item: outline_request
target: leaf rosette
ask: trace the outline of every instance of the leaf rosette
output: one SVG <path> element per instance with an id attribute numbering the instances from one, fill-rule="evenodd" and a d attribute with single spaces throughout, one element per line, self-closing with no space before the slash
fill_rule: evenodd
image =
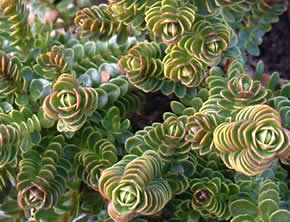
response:
<path id="1" fill-rule="evenodd" d="M 22 76 L 21 71 L 22 67 L 21 62 L 18 58 L 19 57 L 15 57 L 9 58 L 11 57 L 7 56 L 5 52 L 0 51 L 0 98 L 5 98 L 15 93 L 26 93 L 28 83 L 26 79 Z"/>
<path id="2" fill-rule="evenodd" d="M 123 182 L 125 183 L 120 183 L 114 190 L 112 196 L 112 201 L 115 203 L 114 206 L 118 211 L 122 211 L 122 213 L 127 212 L 131 212 L 135 210 L 139 205 L 141 202 L 141 200 L 144 200 L 144 196 L 143 199 L 141 195 L 144 191 L 137 185 L 133 183 L 127 182 Z"/>
<path id="3" fill-rule="evenodd" d="M 232 78 L 228 83 L 227 88 L 222 90 L 220 93 L 222 100 L 219 101 L 218 104 L 221 108 L 232 112 L 236 112 L 247 106 L 259 104 L 265 104 L 267 101 L 267 97 L 269 94 L 267 90 L 261 85 L 259 81 L 255 81 L 251 79 L 251 77 L 247 74 L 243 74 L 239 76 Z"/>
<path id="4" fill-rule="evenodd" d="M 84 88 L 79 86 L 79 82 L 70 74 L 62 74 L 57 80 L 55 84 L 53 85 L 52 94 L 51 94 L 45 98 L 43 108 L 46 116 L 50 118 L 58 121 L 58 130 L 62 132 L 63 131 L 76 131 L 81 128 L 86 121 L 88 115 L 96 109 L 98 105 L 98 94 L 96 90 L 92 88 Z"/>
<path id="5" fill-rule="evenodd" d="M 162 209 L 172 196 L 172 191 L 167 181 L 161 177 L 162 166 L 162 162 L 159 155 L 154 151 L 146 151 L 143 155 L 139 157 L 135 155 L 127 155 L 120 161 L 111 167 L 103 171 L 99 184 L 99 190 L 103 197 L 104 197 L 110 201 L 108 208 L 108 213 L 114 221 L 123 222 L 132 220 L 137 214 L 146 215 L 151 215 L 155 214 Z"/>
<path id="6" fill-rule="evenodd" d="M 185 6 L 181 6 L 181 3 L 179 1 L 169 0 L 161 0 L 163 1 L 158 1 L 147 10 L 145 20 L 147 24 L 147 28 L 157 37 L 161 37 L 164 43 L 169 44 L 175 44 L 186 32 L 190 31 L 192 26 L 194 22 L 196 13 L 195 13 L 194 9 Z"/>
<path id="7" fill-rule="evenodd" d="M 78 11 L 74 20 L 75 24 L 76 24 L 81 27 L 80 28 L 81 37 L 86 38 L 92 37 L 96 35 L 102 40 L 107 40 L 113 36 L 116 33 L 120 32 L 121 29 L 126 28 L 121 23 L 117 21 L 109 15 L 107 9 L 107 5 L 103 4 L 102 4 L 98 6 L 93 6 L 90 8 L 85 8 L 81 10 Z"/>
<path id="8" fill-rule="evenodd" d="M 188 157 L 187 155 L 190 150 L 190 147 L 187 141 L 185 141 L 186 131 L 185 125 L 186 123 L 186 118 L 173 116 L 169 116 L 160 127 L 161 128 L 157 127 L 155 131 L 158 133 L 159 131 L 163 132 L 158 135 L 157 135 L 160 139 L 160 141 L 159 152 L 163 160 L 167 162 L 169 161 L 178 159 L 179 160 L 187 159 Z"/>
<path id="9" fill-rule="evenodd" d="M 272 108 L 266 105 L 257 105 L 251 106 L 242 109 L 237 115 L 234 122 L 230 123 L 223 123 L 218 126 L 214 132 L 214 143 L 217 149 L 221 152 L 221 156 L 226 166 L 249 176 L 253 176 L 261 173 L 269 167 L 271 166 L 273 160 L 280 158 L 286 158 L 290 151 L 289 141 L 289 137 L 281 125 L 281 119 L 279 113 Z"/>
<path id="10" fill-rule="evenodd" d="M 69 173 L 72 168 L 72 160 L 69 155 L 73 154 L 77 148 L 77 146 L 67 145 L 63 148 L 61 143 L 64 143 L 64 139 L 61 135 L 52 139 L 59 142 L 52 142 L 48 145 L 43 141 L 46 147 L 36 146 L 34 147 L 23 155 L 24 159 L 20 161 L 20 171 L 17 176 L 17 186 L 18 194 L 17 201 L 19 206 L 23 209 L 35 208 L 36 210 L 52 208 L 59 200 L 66 188 L 69 178 Z M 51 138 L 47 138 L 47 140 L 51 140 Z"/>
<path id="11" fill-rule="evenodd" d="M 175 46 L 170 49 L 168 54 L 164 57 L 163 61 L 164 67 L 164 73 L 165 77 L 173 81 L 178 82 L 188 87 L 198 87 L 201 83 L 205 77 L 205 73 L 206 67 L 202 62 L 196 59 L 186 51 L 184 49 L 177 46 Z"/>
<path id="12" fill-rule="evenodd" d="M 53 46 L 50 52 L 44 53 L 37 57 L 36 60 L 37 64 L 33 67 L 37 74 L 44 78 L 48 80 L 55 80 L 62 74 L 69 70 L 69 65 L 65 59 L 63 54 L 64 50 L 64 46 Z"/>
<path id="13" fill-rule="evenodd" d="M 163 124 L 162 123 L 162 127 L 164 132 L 164 137 L 170 141 L 174 141 L 174 143 L 180 143 L 184 138 L 186 133 L 185 126 L 185 122 L 180 119 L 174 116 L 170 116 L 172 117 L 167 118 Z"/>
<path id="14" fill-rule="evenodd" d="M 191 189 L 193 197 L 191 203 L 193 209 L 198 211 L 203 217 L 208 218 L 217 218 L 220 220 L 228 220 L 231 216 L 229 211 L 228 202 L 229 198 L 230 200 L 231 195 L 235 194 L 239 190 L 237 186 L 228 180 L 222 177 L 216 177 L 211 178 L 205 177 L 200 178 L 196 178 L 191 181 Z"/>
<path id="15" fill-rule="evenodd" d="M 228 48 L 231 38 L 231 29 L 227 26 L 219 22 L 215 24 L 217 21 L 212 22 L 204 19 L 195 22 L 192 28 L 192 32 L 186 34 L 182 37 L 178 43 L 179 47 L 184 49 L 191 55 L 195 57 L 195 58 L 209 66 L 213 66 L 218 64 L 221 61 L 223 52 Z"/>
<path id="16" fill-rule="evenodd" d="M 200 154 L 201 155 L 205 155 L 212 151 L 214 149 L 213 138 L 213 133 L 215 129 L 219 124 L 220 121 L 218 119 L 214 114 L 209 114 L 207 115 L 203 113 L 197 113 L 193 115 L 188 117 L 186 126 L 187 134 L 185 139 L 191 144 L 191 149 L 194 150 L 198 150 Z"/>
<path id="17" fill-rule="evenodd" d="M 119 21 L 127 25 L 131 24 L 139 29 L 143 30 L 146 28 L 146 24 L 144 18 L 144 14 L 146 10 L 146 6 L 147 7 L 151 6 L 154 1 L 152 0 L 146 0 L 142 1 L 136 0 L 109 0 L 109 4 L 108 9 L 109 13 Z"/>
<path id="18" fill-rule="evenodd" d="M 129 50 L 128 55 L 124 56 L 120 59 L 118 64 L 123 72 L 126 73 L 128 80 L 136 87 L 141 89 L 146 92 L 151 91 L 157 91 L 161 86 L 163 78 L 164 80 L 163 69 L 163 65 L 161 60 L 162 58 L 162 52 L 160 47 L 157 43 L 153 42 L 152 43 L 142 42 L 137 45 Z"/>

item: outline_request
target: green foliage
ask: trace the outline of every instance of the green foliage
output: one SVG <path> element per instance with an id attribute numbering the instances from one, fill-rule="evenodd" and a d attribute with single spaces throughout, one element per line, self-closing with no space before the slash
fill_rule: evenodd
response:
<path id="1" fill-rule="evenodd" d="M 289 83 L 281 87 L 279 74 L 274 72 L 265 85 L 262 80 L 266 78 L 263 61 L 258 62 L 253 78 L 247 71 L 247 54 L 257 55 L 263 37 L 286 9 L 287 0 L 109 0 L 108 4 L 94 5 L 95 1 L 87 0 L 65 0 L 61 1 L 45 0 L 2 0 L 0 6 L 0 221 L 70 222 L 75 221 L 122 222 L 185 222 L 229 221 L 234 222 L 288 222 L 290 205 L 286 171 L 283 165 L 290 165 L 289 126 L 290 90 Z M 146 93 L 156 94 L 157 90 L 169 98 L 172 112 L 163 112 L 162 119 L 134 132 L 136 121 L 134 114 L 153 116 L 165 104 L 154 104 L 153 110 L 148 104 Z"/>
<path id="2" fill-rule="evenodd" d="M 185 33 L 190 31 L 194 22 L 195 18 L 195 11 L 193 8 L 187 7 L 183 5 L 182 1 L 160 0 L 153 4 L 150 9 L 146 11 L 146 15 L 145 19 L 148 29 L 157 37 L 161 37 L 164 43 L 169 44 L 173 44 L 177 42 Z"/>
<path id="3" fill-rule="evenodd" d="M 245 174 L 250 176 L 259 174 L 269 167 L 275 158 L 284 157 L 288 154 L 289 144 L 289 138 L 286 131 L 283 130 L 279 113 L 277 111 L 266 105 L 255 105 L 246 107 L 240 110 L 233 122 L 220 124 L 214 131 L 214 142 L 215 146 L 221 153 L 221 157 L 227 166 Z"/>
<path id="4" fill-rule="evenodd" d="M 208 218 L 217 218 L 220 220 L 226 219 L 227 221 L 231 216 L 229 209 L 229 200 L 235 195 L 239 193 L 239 187 L 232 182 L 224 178 L 219 174 L 215 175 L 213 174 L 210 178 L 208 177 L 197 178 L 192 180 L 191 182 L 192 202 L 191 200 L 192 208 L 198 211 L 203 217 Z"/>
<path id="5" fill-rule="evenodd" d="M 1 69 L 0 72 L 0 94 L 1 92 L 0 98 L 5 98 L 16 93 L 16 92 L 21 94 L 25 93 L 27 86 L 27 82 L 25 78 L 21 75 L 21 71 L 22 65 L 19 59 L 16 57 L 11 58 L 4 53 L 4 52 L 0 51 L 0 59 L 1 57 L 0 64 Z"/>
<path id="6" fill-rule="evenodd" d="M 230 210 L 233 217 L 232 221 L 236 222 L 243 221 L 249 221 L 253 222 L 260 221 L 272 221 L 270 222 L 279 221 L 287 221 L 287 216 L 289 216 L 289 211 L 282 208 L 282 204 L 283 200 L 283 192 L 278 183 L 275 182 L 268 179 L 264 180 L 259 180 L 255 181 L 251 180 L 239 180 L 238 183 L 241 187 L 241 192 L 230 204 Z M 251 186 L 254 191 L 252 195 L 247 194 L 246 186 Z"/>
<path id="7" fill-rule="evenodd" d="M 136 214 L 149 215 L 153 215 L 162 209 L 167 202 L 171 199 L 172 193 L 171 189 L 167 181 L 161 177 L 162 167 L 162 163 L 161 159 L 157 153 L 153 151 L 146 151 L 143 155 L 139 157 L 135 155 L 127 155 L 119 162 L 103 172 L 99 184 L 99 190 L 103 197 L 109 200 L 108 212 L 113 220 L 122 221 L 127 221 L 134 218 Z"/>
<path id="8" fill-rule="evenodd" d="M 121 32 L 121 31 L 126 32 L 126 28 L 127 27 L 123 26 L 121 22 L 119 22 L 113 18 L 108 15 L 107 6 L 108 5 L 102 5 L 98 6 L 93 6 L 92 8 L 88 8 L 82 9 L 83 10 L 77 12 L 74 22 L 81 27 L 81 36 L 84 38 L 88 38 L 91 36 L 96 36 L 96 35 L 102 40 L 108 40 L 113 34 Z"/>
<path id="9" fill-rule="evenodd" d="M 25 41 L 29 41 L 31 36 L 30 29 L 30 27 L 28 23 L 28 18 L 29 12 L 26 7 L 26 6 L 23 1 L 24 0 L 3 0 L 0 4 L 0 34 L 1 36 L 3 31 L 6 35 L 5 30 L 8 30 L 8 33 L 12 40 L 12 46 L 16 46 L 17 45 L 21 47 L 21 48 L 25 48 Z"/>

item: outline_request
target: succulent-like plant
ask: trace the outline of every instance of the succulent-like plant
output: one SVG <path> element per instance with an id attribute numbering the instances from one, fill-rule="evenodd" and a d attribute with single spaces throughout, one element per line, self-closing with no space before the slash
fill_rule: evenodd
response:
<path id="1" fill-rule="evenodd" d="M 234 222 L 238 222 L 247 221 L 251 222 L 262 221 L 272 221 L 270 222 L 279 221 L 287 221 L 289 216 L 289 211 L 281 208 L 281 204 L 283 201 L 281 197 L 282 191 L 277 183 L 270 180 L 261 181 L 257 187 L 253 186 L 255 189 L 256 195 L 255 193 L 256 199 L 246 194 L 245 190 L 242 190 L 240 197 L 230 203 L 230 210 L 232 215 L 234 216 L 232 220 Z M 253 184 L 253 182 L 247 181 L 249 182 Z"/>
<path id="2" fill-rule="evenodd" d="M 252 77 L 247 54 L 257 55 L 264 36 L 287 8 L 287 0 L 110 0 L 105 4 L 95 5 L 96 1 L 88 0 L 43 1 L 39 0 L 0 0 L 0 221 L 69 222 L 78 221 L 117 222 L 185 222 L 229 221 L 234 222 L 289 222 L 290 203 L 285 165 L 290 165 L 289 127 L 290 85 L 281 80 L 277 71 L 269 78 L 265 77 L 264 62 L 258 62 Z"/>
<path id="3" fill-rule="evenodd" d="M 67 72 L 69 64 L 66 61 L 63 55 L 63 51 L 64 51 L 63 47 L 57 46 L 53 46 L 50 52 L 42 54 L 36 59 L 37 63 L 38 64 L 34 65 L 34 69 L 38 74 L 39 75 L 48 80 L 55 80 L 62 74 Z"/>
<path id="4" fill-rule="evenodd" d="M 189 54 L 194 56 L 195 58 L 209 66 L 217 65 L 220 62 L 222 54 L 228 47 L 231 39 L 231 33 L 230 28 L 223 24 L 219 22 L 219 20 L 208 21 L 203 19 L 198 19 L 194 24 L 191 30 L 191 32 L 185 33 L 181 39 L 178 43 L 180 47 L 185 49 Z"/>
<path id="5" fill-rule="evenodd" d="M 206 115 L 202 113 L 196 113 L 193 115 L 188 117 L 187 119 L 186 130 L 187 130 L 186 141 L 190 142 L 192 151 L 193 150 L 199 150 L 200 155 L 205 155 L 212 151 L 214 148 L 213 138 L 213 134 L 215 129 L 219 124 L 220 123 L 217 117 L 213 114 Z"/>
<path id="6" fill-rule="evenodd" d="M 184 49 L 177 46 L 175 46 L 170 49 L 169 53 L 165 56 L 163 60 L 164 66 L 164 73 L 165 77 L 173 81 L 179 82 L 187 87 L 197 87 L 201 84 L 205 77 L 206 72 L 206 68 L 204 64 L 200 61 L 196 59 Z"/>
<path id="7" fill-rule="evenodd" d="M 161 49 L 159 45 L 155 43 L 141 43 L 136 46 L 130 49 L 128 55 L 122 57 L 119 61 L 119 65 L 122 71 L 126 74 L 128 79 L 134 86 L 139 88 L 146 92 L 153 91 L 160 89 L 163 78 L 164 80 L 163 70 L 163 66 L 161 61 L 162 59 L 162 53 Z"/>
<path id="8" fill-rule="evenodd" d="M 30 31 L 30 27 L 28 23 L 28 18 L 29 12 L 26 7 L 23 0 L 3 0 L 0 4 L 0 12 L 2 16 L 0 18 L 0 23 L 6 23 L 7 26 L 8 24 L 9 35 L 13 40 L 13 44 L 14 46 L 18 45 L 19 46 L 23 49 L 25 48 L 24 45 L 23 39 L 27 40 L 26 41 L 30 39 L 31 35 Z"/>
<path id="9" fill-rule="evenodd" d="M 120 162 L 105 170 L 100 178 L 99 187 L 99 191 L 104 197 L 110 201 L 108 208 L 108 212 L 114 221 L 127 221 L 133 219 L 138 213 L 144 215 L 152 215 L 161 210 L 170 199 L 172 195 L 171 189 L 167 181 L 161 177 L 162 167 L 162 163 L 161 159 L 157 153 L 153 151 L 147 151 L 140 157 L 133 155 L 126 155 Z M 152 205 L 153 202 L 157 204 Z"/>
<path id="10" fill-rule="evenodd" d="M 0 51 L 0 93 L 1 93 L 0 97 L 4 98 L 16 92 L 21 93 L 25 93 L 27 86 L 27 81 L 21 74 L 21 63 L 17 57 L 13 57 L 12 59 L 4 53 L 5 52 Z"/>
<path id="11" fill-rule="evenodd" d="M 234 78 L 233 78 L 228 82 L 227 89 L 221 90 L 220 94 L 222 98 L 218 103 L 222 108 L 227 110 L 236 112 L 240 110 L 244 107 L 259 104 L 265 104 L 267 101 L 268 91 L 257 81 L 252 80 L 248 74 L 243 74 L 239 76 Z"/>
<path id="12" fill-rule="evenodd" d="M 169 44 L 175 44 L 185 33 L 190 31 L 194 22 L 196 14 L 195 10 L 193 8 L 182 5 L 184 4 L 180 1 L 166 0 L 159 0 L 151 6 L 151 8 L 146 11 L 146 15 L 145 19 L 148 29 L 157 37 L 161 37 L 164 43 Z"/>
<path id="13" fill-rule="evenodd" d="M 86 122 L 87 116 L 91 114 L 98 106 L 98 94 L 96 90 L 91 88 L 86 88 L 80 87 L 79 83 L 72 75 L 68 74 L 62 74 L 57 80 L 53 86 L 53 90 L 51 95 L 47 97 L 44 102 L 44 109 L 45 113 L 49 118 L 53 119 L 58 120 L 58 131 L 74 131 L 80 129 L 85 122 Z"/>
<path id="14" fill-rule="evenodd" d="M 67 146 L 67 148 L 63 148 L 62 144 L 64 141 L 62 137 L 58 137 L 45 148 L 41 147 L 35 147 L 26 153 L 24 155 L 23 159 L 20 164 L 20 171 L 17 176 L 17 190 L 19 190 L 18 197 L 18 205 L 22 208 L 48 209 L 53 207 L 58 201 L 61 195 L 65 190 L 67 182 L 69 178 L 69 172 L 72 167 L 72 163 L 62 156 L 66 154 L 64 149 L 73 149 L 73 147 Z"/>
<path id="15" fill-rule="evenodd" d="M 238 186 L 224 178 L 222 178 L 219 174 L 215 174 L 217 175 L 209 178 L 207 177 L 197 178 L 192 180 L 191 182 L 192 202 L 191 200 L 192 208 L 198 211 L 203 217 L 208 218 L 218 218 L 219 220 L 228 219 L 231 217 L 228 204 L 231 196 L 237 194 L 239 190 Z"/>
<path id="16" fill-rule="evenodd" d="M 99 37 L 99 39 L 104 40 L 109 39 L 114 34 L 120 32 L 124 28 L 126 33 L 126 27 L 120 22 L 114 19 L 110 16 L 108 15 L 107 6 L 107 5 L 102 4 L 99 6 L 94 6 L 90 8 L 86 8 L 79 11 L 78 11 L 74 20 L 75 23 L 80 26 L 81 30 L 81 36 L 85 38 L 89 38 L 94 36 L 95 35 Z"/>
<path id="17" fill-rule="evenodd" d="M 290 151 L 289 142 L 289 137 L 286 131 L 282 129 L 280 116 L 277 111 L 266 105 L 255 105 L 246 107 L 240 110 L 237 115 L 234 122 L 230 123 L 222 123 L 214 130 L 214 143 L 216 148 L 221 152 L 221 156 L 224 162 L 227 166 L 245 174 L 251 176 L 259 174 L 269 167 L 274 159 L 287 157 Z"/>

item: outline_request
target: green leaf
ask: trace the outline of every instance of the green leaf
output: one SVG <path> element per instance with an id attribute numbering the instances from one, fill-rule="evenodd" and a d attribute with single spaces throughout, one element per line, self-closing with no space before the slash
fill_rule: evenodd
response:
<path id="1" fill-rule="evenodd" d="M 164 81 L 161 88 L 162 93 L 166 94 L 164 95 L 169 95 L 173 93 L 175 89 L 175 84 L 173 82 L 166 80 L 164 80 Z"/>
<path id="2" fill-rule="evenodd" d="M 126 43 L 126 42 L 128 38 L 128 32 L 125 26 L 118 34 L 117 37 L 117 43 L 121 45 L 125 43 Z"/>
<path id="3" fill-rule="evenodd" d="M 235 217 L 230 221 L 233 222 L 256 222 L 255 219 L 255 217 L 248 215 L 244 214 L 246 215 L 240 215 Z"/>
<path id="4" fill-rule="evenodd" d="M 290 214 L 289 210 L 277 210 L 279 211 L 275 211 L 270 217 L 270 220 L 268 221 L 273 222 L 289 222 Z"/>
<path id="5" fill-rule="evenodd" d="M 279 192 L 277 190 L 273 189 L 269 189 L 267 190 L 261 192 L 263 193 L 260 193 L 259 197 L 258 202 L 260 202 L 267 199 L 270 199 L 274 201 L 278 204 L 280 200 Z"/>
<path id="6" fill-rule="evenodd" d="M 237 201 L 233 201 L 230 205 L 230 209 L 231 215 L 235 216 L 244 215 L 246 214 L 247 215 L 255 217 L 256 215 L 256 205 L 253 203 L 247 200 L 235 200 Z"/>
<path id="7" fill-rule="evenodd" d="M 177 83 L 176 84 L 175 93 L 177 97 L 183 98 L 186 94 L 186 92 L 187 88 L 181 84 Z"/>
<path id="8" fill-rule="evenodd" d="M 225 74 L 221 68 L 217 66 L 212 67 L 209 71 L 209 73 L 210 75 L 219 76 L 223 77 Z"/>
<path id="9" fill-rule="evenodd" d="M 282 89 L 280 91 L 280 96 L 283 96 L 287 98 L 290 98 L 290 83 L 289 83 L 285 85 L 284 85 Z"/>
<path id="10" fill-rule="evenodd" d="M 246 48 L 249 53 L 250 54 L 254 56 L 258 56 L 260 55 L 260 51 L 259 48 L 255 42 L 249 41 L 248 43 L 247 41 Z"/>
<path id="11" fill-rule="evenodd" d="M 33 72 L 32 68 L 28 66 L 27 66 L 23 68 L 22 67 L 21 74 L 27 81 L 31 81 L 32 80 Z"/>
<path id="12" fill-rule="evenodd" d="M 185 106 L 181 103 L 177 101 L 172 101 L 170 104 L 170 106 L 173 112 L 178 115 L 182 115 L 183 112 L 185 108 Z"/>
<path id="13" fill-rule="evenodd" d="M 101 88 L 106 91 L 107 94 L 109 98 L 108 102 L 111 103 L 112 103 L 117 100 L 120 95 L 121 92 L 119 87 L 114 84 L 110 83 L 105 83 L 101 85 Z"/>
<path id="14" fill-rule="evenodd" d="M 41 127 L 45 128 L 49 128 L 53 127 L 53 126 L 55 123 L 55 121 L 51 119 L 45 117 L 44 114 L 43 110 L 40 110 L 37 115 L 39 119 L 41 126 Z"/>
<path id="15" fill-rule="evenodd" d="M 262 77 L 264 73 L 264 64 L 262 60 L 261 60 L 257 63 L 256 68 L 256 70 L 254 78 L 254 80 L 261 80 Z"/>
<path id="16" fill-rule="evenodd" d="M 60 216 L 55 213 L 53 209 L 47 209 L 49 210 L 45 209 L 47 210 L 40 210 L 35 213 L 35 219 L 40 222 L 45 222 L 49 221 L 60 222 L 61 220 L 61 216 Z"/>
<path id="17" fill-rule="evenodd" d="M 183 112 L 183 115 L 190 116 L 194 114 L 195 112 L 196 114 L 196 112 L 195 108 L 191 107 L 186 108 Z"/>
<path id="18" fill-rule="evenodd" d="M 274 72 L 271 77 L 271 79 L 269 83 L 268 88 L 272 90 L 273 92 L 277 86 L 278 86 L 280 81 L 280 77 L 279 73 L 275 72 Z"/>
<path id="19" fill-rule="evenodd" d="M 12 216 L 17 214 L 17 212 L 18 214 L 20 210 L 16 201 L 10 200 L 1 205 L 0 210 L 4 212 L 6 215 L 10 215 Z"/>
<path id="20" fill-rule="evenodd" d="M 278 209 L 278 203 L 273 200 L 269 199 L 266 199 L 264 200 L 260 202 L 259 201 L 258 208 L 258 215 L 262 216 L 262 217 L 266 218 L 272 213 Z"/>
<path id="21" fill-rule="evenodd" d="M 21 95 L 17 94 L 16 96 L 15 103 L 19 106 L 27 106 L 29 103 L 29 97 L 26 95 Z"/>

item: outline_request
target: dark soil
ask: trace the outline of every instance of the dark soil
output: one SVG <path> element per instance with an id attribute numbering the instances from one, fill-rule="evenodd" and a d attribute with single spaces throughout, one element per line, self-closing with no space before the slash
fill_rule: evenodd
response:
<path id="1" fill-rule="evenodd" d="M 273 24 L 271 31 L 264 36 L 262 45 L 260 47 L 261 51 L 261 55 L 258 57 L 252 57 L 252 59 L 257 61 L 262 60 L 265 65 L 265 71 L 270 74 L 273 72 L 278 72 L 282 78 L 290 80 L 290 9 L 284 13 L 280 18 L 278 23 Z"/>

